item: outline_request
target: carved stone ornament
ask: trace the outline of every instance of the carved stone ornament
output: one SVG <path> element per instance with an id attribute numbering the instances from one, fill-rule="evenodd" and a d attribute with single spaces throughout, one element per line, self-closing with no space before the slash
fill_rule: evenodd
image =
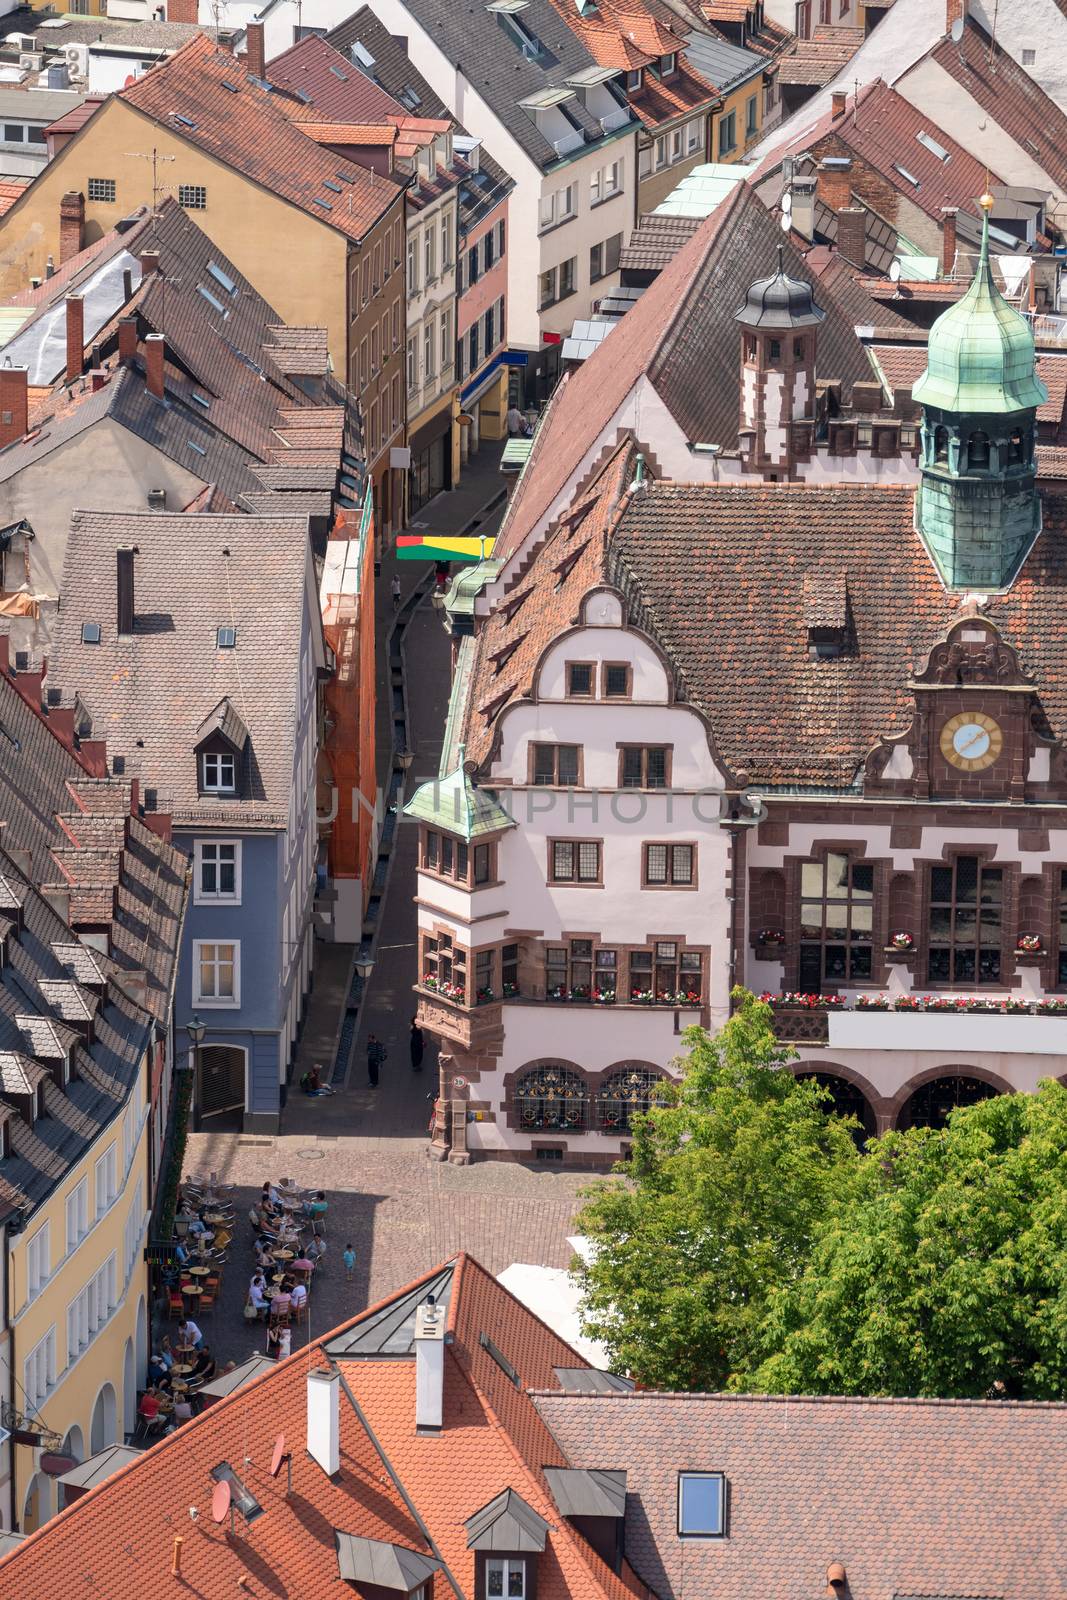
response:
<path id="1" fill-rule="evenodd" d="M 929 654 L 926 665 L 912 680 L 914 688 L 939 685 L 1014 687 L 1036 687 L 1034 678 L 1022 669 L 1016 649 L 1002 639 L 996 627 L 984 618 L 969 618 L 953 623 L 944 640 L 934 645 Z"/>

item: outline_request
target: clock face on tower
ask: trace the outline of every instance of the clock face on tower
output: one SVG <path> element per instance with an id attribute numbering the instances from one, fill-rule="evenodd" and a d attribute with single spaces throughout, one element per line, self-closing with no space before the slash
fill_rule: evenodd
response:
<path id="1" fill-rule="evenodd" d="M 941 730 L 940 741 L 941 753 L 949 764 L 963 772 L 981 771 L 993 765 L 1001 754 L 1003 737 L 1000 727 L 992 717 L 980 712 L 963 712 L 946 721 Z"/>

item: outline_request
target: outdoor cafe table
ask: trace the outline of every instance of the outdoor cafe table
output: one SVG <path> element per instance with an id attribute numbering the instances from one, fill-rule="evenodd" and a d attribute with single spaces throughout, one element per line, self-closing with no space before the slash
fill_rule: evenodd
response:
<path id="1" fill-rule="evenodd" d="M 205 1222 L 211 1224 L 221 1224 L 227 1220 L 225 1215 L 216 1211 L 205 1212 L 204 1217 Z"/>
<path id="2" fill-rule="evenodd" d="M 181 1375 L 189 1373 L 193 1370 L 192 1364 L 174 1362 L 172 1365 L 170 1371 L 172 1375 L 175 1374 Z"/>
<path id="3" fill-rule="evenodd" d="M 289 1261 L 293 1260 L 295 1252 L 290 1249 L 280 1249 L 273 1252 L 275 1260 L 280 1260 Z"/>
<path id="4" fill-rule="evenodd" d="M 204 1265 L 202 1266 L 194 1266 L 188 1269 L 191 1276 L 195 1277 L 208 1276 L 211 1270 L 209 1266 Z"/>
<path id="5" fill-rule="evenodd" d="M 204 1286 L 199 1284 L 182 1284 L 181 1288 L 181 1292 L 184 1296 L 195 1297 L 199 1297 L 204 1291 Z"/>

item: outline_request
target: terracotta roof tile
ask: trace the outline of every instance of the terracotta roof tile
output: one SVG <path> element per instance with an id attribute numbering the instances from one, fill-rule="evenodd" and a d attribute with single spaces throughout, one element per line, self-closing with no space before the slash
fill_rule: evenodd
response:
<path id="1" fill-rule="evenodd" d="M 355 124 L 381 124 L 391 116 L 405 116 L 404 107 L 322 37 L 310 35 L 271 59 L 267 67 L 268 81 L 303 95 L 324 119 Z"/>
<path id="2" fill-rule="evenodd" d="M 830 82 L 852 57 L 863 43 L 865 35 L 863 27 L 853 28 L 818 24 L 809 38 L 797 40 L 793 48 L 781 57 L 777 70 L 778 84 L 822 86 Z"/>

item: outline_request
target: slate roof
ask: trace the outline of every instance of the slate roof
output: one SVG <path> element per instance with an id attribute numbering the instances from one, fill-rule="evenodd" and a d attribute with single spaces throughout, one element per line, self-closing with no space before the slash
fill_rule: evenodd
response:
<path id="1" fill-rule="evenodd" d="M 792 49 L 782 55 L 777 68 L 777 80 L 780 85 L 809 85 L 818 87 L 829 83 L 848 62 L 863 43 L 865 35 L 863 27 L 853 28 L 816 23 L 809 38 L 798 39 Z"/>
<path id="2" fill-rule="evenodd" d="M 748 49 L 727 41 L 717 30 L 688 33 L 686 45 L 688 59 L 706 80 L 715 84 L 721 92 L 725 92 L 735 84 L 764 69 L 765 53 Z"/>
<path id="3" fill-rule="evenodd" d="M 95 730 L 106 733 L 111 753 L 125 756 L 127 773 L 158 789 L 158 806 L 183 821 L 232 819 L 244 826 L 285 827 L 288 815 L 297 729 L 298 679 L 309 550 L 306 517 L 73 512 L 61 591 L 63 596 L 50 675 L 68 697 L 76 692 Z M 203 721 L 227 697 L 249 733 L 247 792 L 232 799 L 198 794 L 194 750 Z M 116 636 L 115 551 L 119 545 L 136 545 L 135 572 L 136 627 L 132 636 Z M 216 627 L 233 623 L 238 631 L 236 649 L 216 648 Z M 82 622 L 98 621 L 103 634 L 99 645 L 82 643 Z"/>
<path id="4" fill-rule="evenodd" d="M 485 100 L 501 124 L 537 165 L 546 170 L 559 160 L 552 145 L 537 128 L 534 113 L 519 105 L 524 98 L 548 87 L 563 87 L 571 76 L 597 64 L 585 44 L 560 17 L 550 0 L 530 0 L 520 13 L 523 26 L 542 41 L 553 59 L 543 64 L 526 58 L 507 28 L 506 16 L 488 11 L 481 0 L 457 4 L 450 0 L 411 0 L 407 8 L 423 28 L 433 36 L 449 59 L 460 64 L 473 89 Z M 567 111 L 585 134 L 587 148 L 605 137 L 598 122 L 575 96 L 567 102 Z M 335 29 L 330 38 L 346 44 L 343 29 Z"/>
<path id="5" fill-rule="evenodd" d="M 866 290 L 845 258 L 823 246 L 816 246 L 803 257 L 807 270 L 817 281 L 817 297 L 824 302 L 831 300 L 851 326 L 877 327 L 881 329 L 899 328 L 903 332 L 914 331 L 914 325 L 891 309 L 878 303 Z"/>
<path id="6" fill-rule="evenodd" d="M 199 33 L 181 50 L 119 93 L 120 99 L 167 128 L 171 135 L 189 142 L 357 243 L 396 199 L 400 191 L 390 179 L 350 164 L 344 195 L 339 197 L 324 185 L 337 182 L 338 158 L 306 138 L 266 91 L 251 81 L 243 60 L 217 49 L 206 35 Z M 178 115 L 190 120 L 195 126 L 175 122 Z"/>
<path id="7" fill-rule="evenodd" d="M 973 17 L 967 17 L 962 39 L 956 44 L 946 37 L 933 47 L 929 57 L 955 80 L 994 122 L 1040 166 L 1061 192 L 1067 189 L 1067 114 L 1000 45 L 991 46 L 989 35 Z"/>
<path id="8" fill-rule="evenodd" d="M 170 1570 L 175 1526 L 189 1527 L 188 1506 L 202 1509 L 193 1536 L 185 1535 L 182 1579 L 204 1600 L 229 1598 L 243 1573 L 310 1600 L 346 1592 L 338 1573 L 337 1531 L 348 1549 L 367 1554 L 366 1540 L 395 1548 L 391 1563 L 417 1572 L 435 1556 L 392 1481 L 368 1431 L 342 1389 L 340 1397 L 340 1474 L 331 1481 L 305 1451 L 307 1371 L 327 1371 L 328 1361 L 321 1338 L 207 1408 L 184 1427 L 96 1486 L 24 1542 L 0 1566 L 0 1588 L 25 1600 L 53 1600 L 57 1589 L 83 1585 L 86 1571 L 109 1600 L 142 1600 L 146 1571 Z M 444 1355 L 444 1427 L 438 1436 L 419 1435 L 415 1427 L 415 1362 L 411 1355 L 337 1362 L 370 1429 L 435 1541 L 439 1558 L 463 1595 L 474 1596 L 476 1552 L 468 1548 L 464 1521 L 502 1491 L 513 1490 L 546 1525 L 546 1548 L 538 1570 L 538 1600 L 646 1600 L 646 1590 L 626 1565 L 616 1575 L 556 1510 L 543 1477 L 542 1464 L 566 1464 L 525 1389 L 553 1383 L 552 1362 L 574 1366 L 576 1355 L 473 1260 L 461 1254 L 454 1262 L 456 1282 Z M 247 1540 L 210 1520 L 211 1469 L 223 1461 L 230 1462 L 264 1508 Z M 268 1470 L 273 1442 L 281 1431 L 292 1454 L 293 1493 L 288 1495 L 286 1473 L 271 1479 Z M 502 1373 L 480 1338 L 484 1332 L 504 1351 L 522 1377 L 519 1389 Z M 358 1328 L 358 1317 L 329 1337 L 335 1341 Z M 388 1299 L 362 1314 L 372 1319 L 388 1307 Z M 418 1284 L 398 1291 L 410 1298 Z M 419 1280 L 426 1286 L 441 1268 Z"/>
<path id="9" fill-rule="evenodd" d="M 734 1600 L 746 1594 L 776 1600 L 824 1594 L 828 1564 L 839 1560 L 846 1570 L 847 1593 L 868 1600 L 977 1596 L 1038 1600 L 1062 1587 L 1067 1492 L 1059 1466 L 1067 1444 L 1067 1405 L 1004 1402 L 664 1394 L 634 1392 L 609 1395 L 537 1395 L 536 1407 L 575 1466 L 627 1469 L 626 1553 L 654 1593 L 678 1600 Z M 728 1538 L 703 1540 L 677 1538 L 677 1472 L 688 1468 L 723 1472 L 728 1486 Z M 979 1502 L 992 1474 L 998 1481 L 996 1516 L 983 1515 Z"/>
<path id="10" fill-rule="evenodd" d="M 644 374 L 689 440 L 737 447 L 740 342 L 733 314 L 754 279 L 775 271 L 782 231 L 748 184 L 736 187 L 704 221 L 626 315 L 622 333 L 608 340 L 559 386 L 537 432 L 528 463 L 507 510 L 494 553 L 499 558 L 511 557 L 567 487 L 592 445 Z M 840 380 L 847 397 L 853 381 L 870 379 L 869 361 L 850 324 L 831 300 L 818 339 L 817 371 L 820 378 Z M 806 277 L 802 259 L 788 239 L 784 241 L 785 267 L 791 276 Z"/>
<path id="11" fill-rule="evenodd" d="M 450 120 L 456 133 L 465 135 L 466 131 L 411 61 L 403 38 L 390 34 L 368 5 L 364 5 L 355 11 L 326 36 L 328 43 L 343 56 L 353 61 L 352 46 L 359 42 L 374 58 L 374 68 L 359 68 L 409 113 L 413 110 L 425 117 Z M 474 225 L 514 187 L 513 180 L 482 146 L 479 155 L 480 173 L 471 173 L 459 187 L 460 229 Z M 413 94 L 418 98 L 416 106 L 404 101 Z"/>
<path id="12" fill-rule="evenodd" d="M 552 0 L 563 21 L 582 39 L 600 67 L 622 71 L 655 68 L 662 55 L 677 55 L 676 72 L 663 81 L 653 69 L 644 71 L 640 90 L 627 92 L 626 99 L 631 109 L 645 126 L 654 130 L 686 113 L 718 103 L 719 89 L 696 69 L 688 57 L 683 21 L 661 0 L 602 0 L 583 14 L 570 0 Z"/>
<path id="13" fill-rule="evenodd" d="M 850 94 L 844 114 L 835 118 L 828 112 L 791 142 L 782 143 L 761 165 L 761 174 L 779 168 L 783 157 L 810 151 L 833 136 L 941 226 L 943 206 L 956 206 L 974 218 L 977 214 L 976 202 L 989 183 L 1001 181 L 929 117 L 880 80 L 861 88 L 858 98 Z M 920 132 L 948 153 L 943 160 L 919 140 Z M 913 184 L 901 171 L 901 167 L 918 182 Z"/>
<path id="14" fill-rule="evenodd" d="M 620 265 L 623 272 L 658 273 L 666 267 L 680 248 L 698 229 L 701 219 L 695 216 L 659 215 L 655 213 L 645 213 L 621 250 Z"/>

